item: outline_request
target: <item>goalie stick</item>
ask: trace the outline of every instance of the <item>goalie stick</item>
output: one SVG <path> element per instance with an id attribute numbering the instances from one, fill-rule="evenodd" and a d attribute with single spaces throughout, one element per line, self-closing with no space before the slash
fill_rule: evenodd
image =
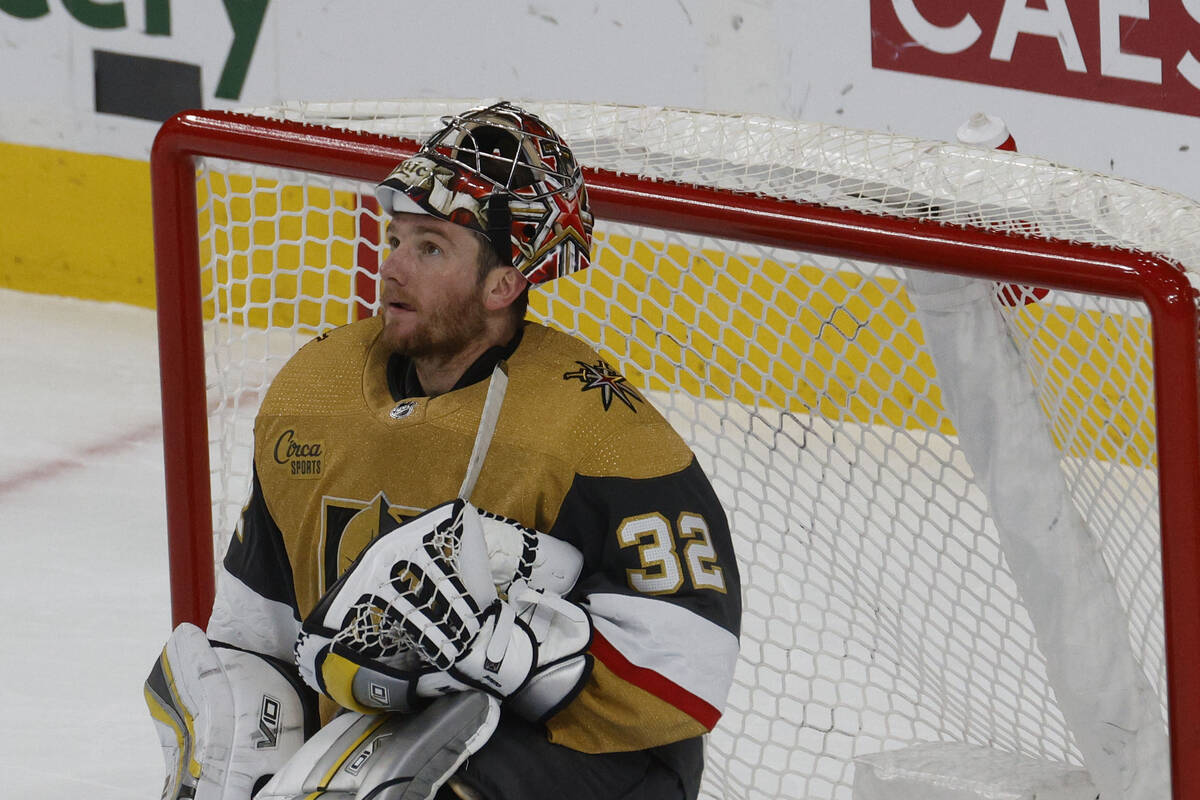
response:
<path id="1" fill-rule="evenodd" d="M 462 483 L 458 492 L 457 497 L 468 502 L 480 475 L 482 467 L 492 440 L 508 385 L 508 374 L 506 362 L 500 361 L 493 370 L 483 405 L 478 429 Z"/>

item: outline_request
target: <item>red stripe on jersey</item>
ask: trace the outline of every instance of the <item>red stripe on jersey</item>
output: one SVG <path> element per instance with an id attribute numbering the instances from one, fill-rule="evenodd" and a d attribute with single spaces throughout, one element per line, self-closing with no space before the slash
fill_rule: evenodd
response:
<path id="1" fill-rule="evenodd" d="M 718 709 L 655 671 L 633 664 L 598 632 L 593 630 L 591 653 L 619 678 L 652 694 L 687 714 L 709 730 L 714 728 L 722 713 Z"/>

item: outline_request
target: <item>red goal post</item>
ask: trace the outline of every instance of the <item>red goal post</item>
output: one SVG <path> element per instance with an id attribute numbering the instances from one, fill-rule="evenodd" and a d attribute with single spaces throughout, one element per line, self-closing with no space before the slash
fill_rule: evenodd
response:
<path id="1" fill-rule="evenodd" d="M 1200 654 L 1200 410 L 1197 295 L 1184 269 L 1164 255 L 1055 239 L 888 213 L 886 200 L 877 213 L 588 166 L 586 173 L 592 206 L 598 220 L 763 247 L 948 275 L 1030 285 L 1100 297 L 1123 298 L 1145 304 L 1152 339 L 1153 389 L 1165 636 L 1172 793 L 1177 800 L 1200 800 L 1200 682 L 1194 678 Z M 412 140 L 343 128 L 229 113 L 196 111 L 182 113 L 164 124 L 151 153 L 155 241 L 173 614 L 176 622 L 206 623 L 213 593 L 214 530 L 204 327 L 198 221 L 197 165 L 201 159 L 220 159 L 375 183 L 416 146 Z M 766 785 L 787 786 L 788 776 L 775 767 L 764 770 Z M 831 796 L 846 791 L 832 778 Z"/>

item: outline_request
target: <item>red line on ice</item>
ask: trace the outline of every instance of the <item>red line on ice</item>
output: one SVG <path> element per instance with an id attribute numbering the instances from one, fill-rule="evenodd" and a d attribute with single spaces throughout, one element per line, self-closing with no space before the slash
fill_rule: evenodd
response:
<path id="1" fill-rule="evenodd" d="M 32 466 L 13 476 L 6 478 L 0 478 L 0 496 L 4 494 L 55 478 L 70 470 L 83 468 L 89 466 L 92 459 L 110 456 L 131 448 L 161 435 L 162 428 L 160 420 L 121 433 L 111 438 L 82 448 L 68 456 Z"/>

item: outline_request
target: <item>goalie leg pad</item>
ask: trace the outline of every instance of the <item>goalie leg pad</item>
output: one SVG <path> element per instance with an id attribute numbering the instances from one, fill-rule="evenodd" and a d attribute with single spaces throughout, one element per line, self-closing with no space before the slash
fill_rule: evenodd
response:
<path id="1" fill-rule="evenodd" d="M 496 699 L 481 692 L 464 692 L 440 698 L 418 714 L 365 715 L 347 711 L 332 720 L 305 744 L 287 765 L 255 796 L 255 800 L 301 800 L 317 796 L 333 800 L 430 800 L 470 754 L 477 752 L 490 738 L 500 720 L 500 705 Z"/>
<path id="2" fill-rule="evenodd" d="M 145 683 L 145 698 L 162 745 L 167 774 L 162 799 L 194 798 L 198 800 L 244 800 L 287 761 L 317 724 L 315 704 L 277 661 L 244 651 L 211 644 L 202 629 L 186 623 L 173 632 Z"/>

